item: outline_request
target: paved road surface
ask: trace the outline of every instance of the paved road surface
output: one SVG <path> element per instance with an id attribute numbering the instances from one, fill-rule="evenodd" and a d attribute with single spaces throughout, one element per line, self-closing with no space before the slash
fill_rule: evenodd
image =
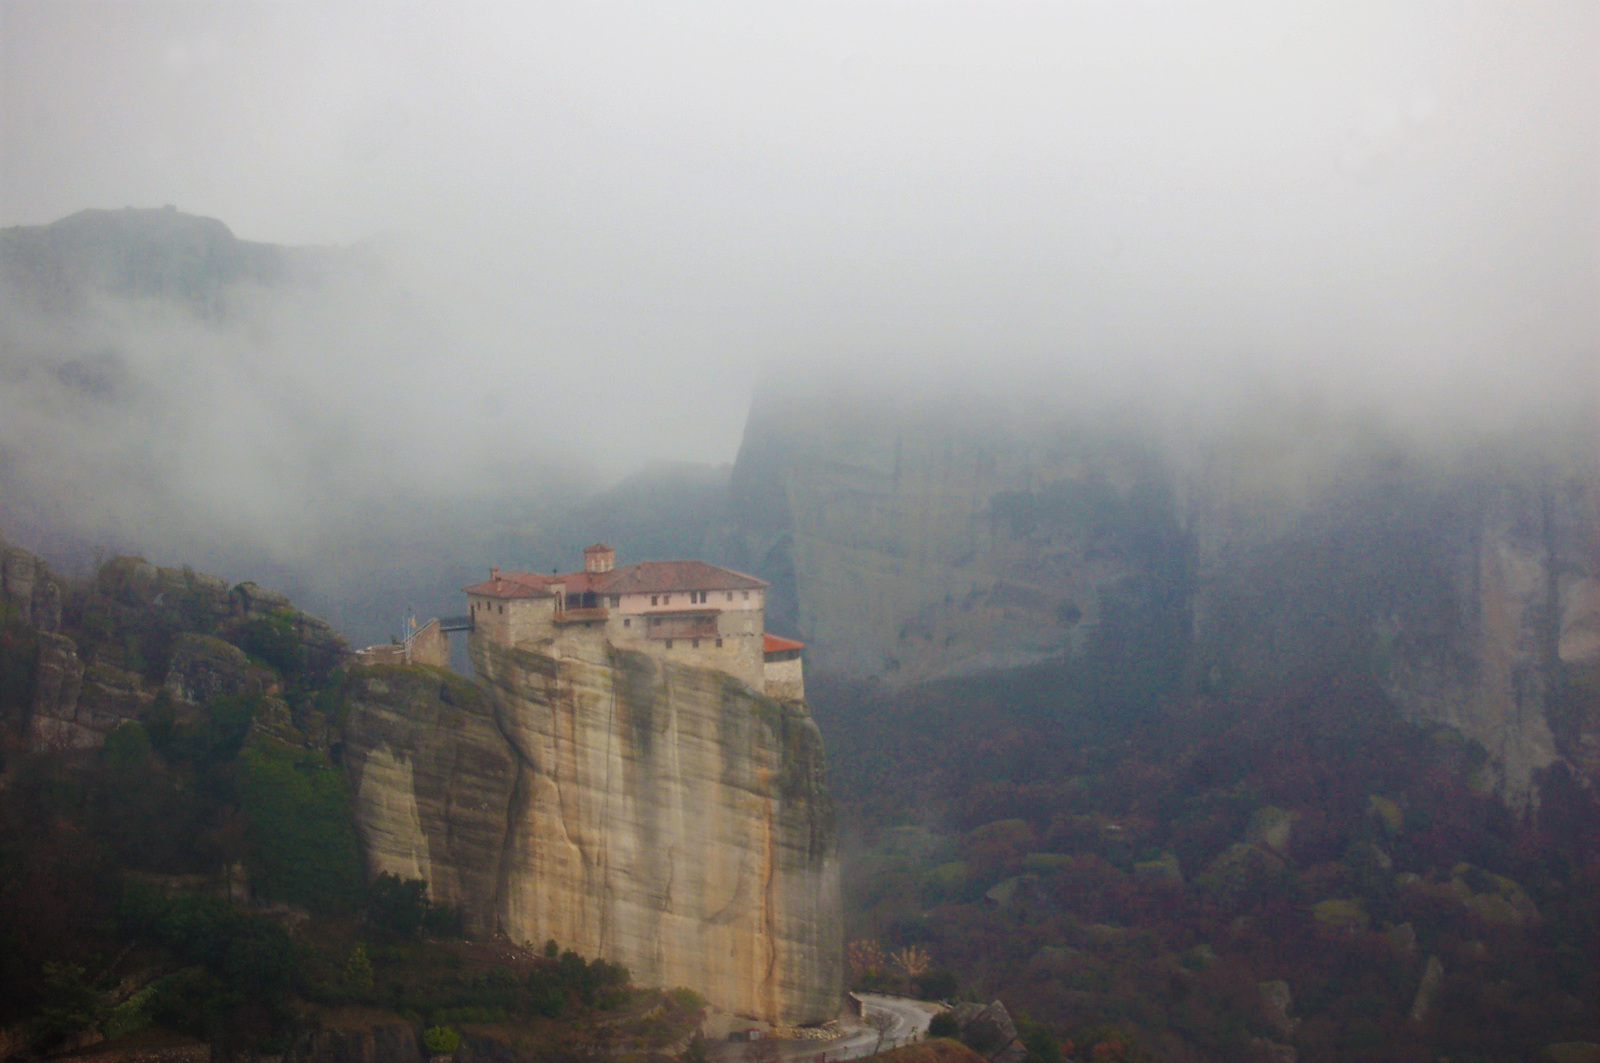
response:
<path id="1" fill-rule="evenodd" d="M 925 1036 L 932 1017 L 938 1010 L 937 1006 L 906 998 L 873 994 L 857 994 L 863 1001 L 867 1020 L 871 1022 L 875 1017 L 881 1017 L 889 1023 L 883 1031 L 881 1049 L 876 1044 L 878 1030 L 874 1029 L 865 1031 L 872 1036 L 865 1044 L 865 1050 L 854 1055 L 827 1053 L 830 1060 L 852 1059 L 921 1039 Z M 839 1045 L 849 1038 L 843 1038 L 832 1044 Z"/>
<path id="2" fill-rule="evenodd" d="M 883 1031 L 854 1019 L 842 1037 L 826 1042 L 800 1040 L 768 1042 L 767 1053 L 776 1047 L 778 1058 L 788 1063 L 836 1063 L 863 1058 L 924 1037 L 932 1017 L 939 1010 L 939 1006 L 907 998 L 873 994 L 858 994 L 862 1000 L 868 1024 L 876 1018 L 884 1024 Z M 755 1045 L 719 1043 L 712 1048 L 712 1057 L 718 1061 L 756 1059 Z"/>

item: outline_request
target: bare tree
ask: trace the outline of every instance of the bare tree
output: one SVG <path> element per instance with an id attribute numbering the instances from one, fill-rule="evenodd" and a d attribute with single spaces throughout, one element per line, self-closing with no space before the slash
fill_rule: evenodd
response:
<path id="1" fill-rule="evenodd" d="M 878 1033 L 877 1040 L 873 1052 L 875 1054 L 882 1051 L 884 1047 L 884 1040 L 887 1033 L 896 1023 L 891 1013 L 883 1010 L 873 1010 L 865 1016 L 866 1024 Z"/>
<path id="2" fill-rule="evenodd" d="M 914 944 L 892 954 L 890 958 L 894 964 L 905 976 L 906 996 L 912 996 L 912 984 L 916 978 L 925 973 L 931 968 L 931 958 L 927 952 Z"/>

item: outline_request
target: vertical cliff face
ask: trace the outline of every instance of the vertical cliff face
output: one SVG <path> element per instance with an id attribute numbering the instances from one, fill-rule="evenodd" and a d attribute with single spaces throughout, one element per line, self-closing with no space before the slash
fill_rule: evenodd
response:
<path id="1" fill-rule="evenodd" d="M 498 726 L 494 706 L 480 689 L 448 672 L 423 667 L 382 667 L 359 670 L 353 679 L 345 735 L 345 764 L 355 798 L 356 818 L 371 872 L 427 881 L 433 902 L 460 906 L 468 932 L 485 936 L 497 928 L 496 908 L 510 801 L 517 774 L 516 760 Z"/>
<path id="2" fill-rule="evenodd" d="M 1541 429 L 1495 440 L 1424 440 L 1372 416 L 1336 412 L 1316 403 L 1264 401 L 1207 427 L 1162 432 L 1069 412 L 957 402 L 769 397 L 757 401 L 730 487 L 730 559 L 772 581 L 774 610 L 812 643 L 812 667 L 907 682 L 1055 656 L 1094 664 L 1117 676 L 1162 673 L 1132 693 L 1171 688 L 1167 672 L 1181 666 L 1202 691 L 1239 691 L 1352 670 L 1376 679 L 1407 718 L 1454 727 L 1490 752 L 1489 781 L 1515 806 L 1535 800 L 1538 773 L 1563 761 L 1600 780 L 1600 448 L 1591 429 Z"/>
<path id="3" fill-rule="evenodd" d="M 1364 425 L 1308 416 L 1218 439 L 1188 471 L 1185 519 L 1195 539 L 1195 668 L 1204 683 L 1229 689 L 1341 668 L 1368 671 L 1410 720 L 1448 725 L 1482 744 L 1491 757 L 1489 782 L 1515 807 L 1535 802 L 1537 773 L 1561 761 L 1594 778 L 1600 719 L 1592 681 L 1600 653 L 1600 464 L 1588 434 L 1560 435 L 1426 453 L 1399 445 Z"/>
<path id="4" fill-rule="evenodd" d="M 820 671 L 885 677 L 900 683 L 1037 662 L 1079 649 L 1101 621 L 1108 599 L 1145 594 L 1142 582 L 1151 570 L 1147 539 L 1170 520 L 1170 503 L 1161 499 L 1167 475 L 1152 439 L 1025 410 L 955 398 L 917 403 L 880 395 L 833 396 L 823 400 L 758 397 L 730 484 L 729 562 L 770 580 L 769 626 L 797 634 L 808 642 L 808 662 Z"/>
<path id="5" fill-rule="evenodd" d="M 724 1010 L 792 1024 L 834 1017 L 842 985 L 842 931 L 834 814 L 827 791 L 820 735 L 802 703 L 769 700 L 720 672 L 661 662 L 596 643 L 585 656 L 552 656 L 472 638 L 475 685 L 431 667 L 383 667 L 358 670 L 352 684 L 344 754 L 370 870 L 428 881 L 433 901 L 462 906 L 469 931 L 540 944 L 553 939 L 563 948 L 623 963 L 642 985 L 688 986 Z"/>
<path id="6" fill-rule="evenodd" d="M 596 645 L 591 657 L 552 657 L 472 639 L 472 660 L 518 762 L 500 871 L 497 911 L 501 928 L 515 940 L 546 941 L 623 963 L 644 984 L 689 986 L 723 1009 L 783 1022 L 812 1022 L 836 1014 L 842 982 L 842 935 L 834 815 L 826 788 L 820 736 L 802 704 L 767 699 L 721 673 L 654 661 L 646 656 Z"/>

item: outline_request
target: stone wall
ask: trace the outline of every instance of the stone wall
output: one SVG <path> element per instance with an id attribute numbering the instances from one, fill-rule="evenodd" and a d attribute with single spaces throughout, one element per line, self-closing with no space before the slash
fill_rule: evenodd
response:
<path id="1" fill-rule="evenodd" d="M 764 666 L 764 683 L 767 696 L 782 700 L 804 700 L 803 662 L 798 656 L 793 659 L 767 662 Z"/>

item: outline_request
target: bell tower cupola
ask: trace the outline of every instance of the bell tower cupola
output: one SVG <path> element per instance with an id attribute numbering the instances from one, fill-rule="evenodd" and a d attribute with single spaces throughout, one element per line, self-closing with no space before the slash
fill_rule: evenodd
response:
<path id="1" fill-rule="evenodd" d="M 596 543 L 583 549 L 585 573 L 592 575 L 606 573 L 614 570 L 615 554 L 614 549 L 602 543 Z"/>

